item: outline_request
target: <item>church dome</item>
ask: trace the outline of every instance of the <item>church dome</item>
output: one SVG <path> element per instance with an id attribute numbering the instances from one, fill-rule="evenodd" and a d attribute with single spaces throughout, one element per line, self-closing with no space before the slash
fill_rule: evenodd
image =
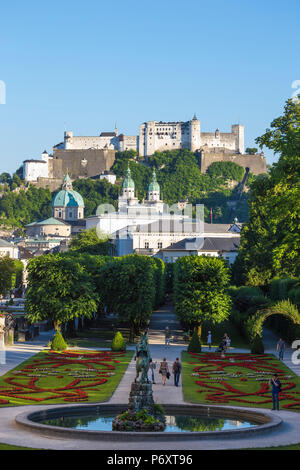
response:
<path id="1" fill-rule="evenodd" d="M 148 187 L 148 192 L 155 191 L 160 191 L 160 187 L 158 183 L 156 178 L 156 174 L 154 170 L 153 172 L 152 176 L 152 180 Z"/>
<path id="2" fill-rule="evenodd" d="M 52 207 L 85 207 L 84 202 L 82 196 L 78 192 L 74 191 L 72 186 L 71 179 L 67 173 L 63 181 L 62 189 L 55 195 L 52 200 Z"/>
<path id="3" fill-rule="evenodd" d="M 134 189 L 135 187 L 135 185 L 133 179 L 131 177 L 131 172 L 129 166 L 126 173 L 126 176 L 123 181 L 122 185 L 122 189 Z"/>

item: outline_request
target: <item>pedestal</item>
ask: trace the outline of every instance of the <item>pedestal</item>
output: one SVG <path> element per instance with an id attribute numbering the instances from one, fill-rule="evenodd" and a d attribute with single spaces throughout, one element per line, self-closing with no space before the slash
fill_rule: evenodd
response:
<path id="1" fill-rule="evenodd" d="M 137 412 L 142 409 L 146 409 L 150 414 L 153 414 L 154 401 L 153 399 L 152 384 L 142 383 L 135 383 L 135 382 L 131 384 L 131 389 L 129 397 L 129 407 L 128 405 L 129 410 Z"/>

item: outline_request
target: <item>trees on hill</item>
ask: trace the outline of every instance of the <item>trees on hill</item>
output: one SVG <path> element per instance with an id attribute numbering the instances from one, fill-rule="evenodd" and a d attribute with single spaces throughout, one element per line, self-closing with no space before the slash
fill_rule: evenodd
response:
<path id="1" fill-rule="evenodd" d="M 83 198 L 85 205 L 85 217 L 95 214 L 98 206 L 102 204 L 110 204 L 117 207 L 118 187 L 110 183 L 106 180 L 96 180 L 89 178 L 85 179 L 79 179 L 74 181 L 73 186 L 74 190 L 80 193 Z"/>
<path id="2" fill-rule="evenodd" d="M 222 178 L 227 180 L 242 181 L 245 171 L 245 169 L 239 165 L 233 162 L 225 162 L 219 161 L 221 162 L 215 162 L 210 165 L 207 170 L 207 174 L 212 178 Z"/>
<path id="3" fill-rule="evenodd" d="M 22 189 L 18 192 L 6 192 L 0 200 L 0 223 L 20 227 L 38 219 L 47 218 L 51 216 L 51 203 L 52 197 L 51 193 L 48 189 L 40 188 L 30 185 L 28 189 Z"/>

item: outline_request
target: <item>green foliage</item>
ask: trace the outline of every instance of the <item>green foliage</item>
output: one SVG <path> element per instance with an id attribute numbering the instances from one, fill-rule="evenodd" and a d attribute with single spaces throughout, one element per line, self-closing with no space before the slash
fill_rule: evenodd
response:
<path id="1" fill-rule="evenodd" d="M 5 296 L 15 287 L 17 283 L 17 279 L 20 280 L 20 268 L 22 276 L 23 266 L 21 262 L 14 260 L 7 256 L 4 257 L 0 257 L 0 294 Z"/>
<path id="2" fill-rule="evenodd" d="M 277 302 L 271 306 L 262 310 L 258 310 L 255 314 L 248 318 L 246 324 L 250 341 L 252 342 L 256 336 L 262 337 L 263 324 L 267 318 L 273 315 L 281 315 L 286 317 L 291 320 L 294 324 L 300 325 L 300 315 L 296 306 L 292 304 L 289 300 L 283 300 Z"/>
<path id="3" fill-rule="evenodd" d="M 253 148 L 247 147 L 245 151 L 246 154 L 252 155 L 257 154 L 258 150 L 256 147 L 251 147 Z"/>
<path id="4" fill-rule="evenodd" d="M 116 159 L 114 164 L 112 167 L 112 171 L 116 174 L 118 178 L 122 179 L 126 174 L 127 169 L 129 165 L 131 172 L 131 176 L 134 181 L 135 185 L 135 189 L 137 197 L 141 200 L 147 196 L 147 190 L 152 178 L 152 171 L 150 167 L 146 166 L 135 161 L 129 151 L 125 152 L 118 152 L 116 155 Z"/>
<path id="5" fill-rule="evenodd" d="M 250 347 L 251 349 L 251 353 L 254 354 L 264 354 L 264 347 L 263 342 L 261 336 L 258 335 L 257 334 L 251 343 Z"/>
<path id="6" fill-rule="evenodd" d="M 51 319 L 57 323 L 66 322 L 77 317 L 85 316 L 90 319 L 97 308 L 99 298 L 90 275 L 80 263 L 73 257 L 49 254 L 43 256 L 31 259 L 28 264 L 28 277 L 29 287 L 26 294 L 25 308 L 26 316 L 31 322 L 41 321 L 45 319 Z"/>
<path id="7" fill-rule="evenodd" d="M 126 351 L 126 343 L 122 334 L 118 331 L 115 335 L 112 342 L 111 347 L 112 351 Z"/>
<path id="8" fill-rule="evenodd" d="M 193 333 L 192 337 L 188 346 L 188 352 L 200 353 L 201 351 L 201 343 L 197 330 L 195 329 Z"/>
<path id="9" fill-rule="evenodd" d="M 146 256 L 136 255 L 129 255 L 116 258 L 105 264 L 101 270 L 102 288 L 101 295 L 104 303 L 107 307 L 108 311 L 117 313 L 120 320 L 130 323 L 130 341 L 133 341 L 134 333 L 146 326 L 149 320 L 156 301 L 156 295 L 157 281 L 155 278 L 157 270 L 157 263 L 151 258 Z"/>
<path id="10" fill-rule="evenodd" d="M 67 345 L 59 329 L 58 331 L 56 331 L 55 335 L 51 343 L 51 349 L 54 351 L 64 351 L 67 349 Z"/>
<path id="11" fill-rule="evenodd" d="M 294 278 L 284 277 L 282 278 L 274 278 L 270 283 L 269 288 L 270 294 L 269 294 L 271 299 L 275 301 L 280 300 L 285 300 L 289 298 L 289 294 L 290 290 L 299 285 L 299 280 Z"/>
<path id="12" fill-rule="evenodd" d="M 233 266 L 235 281 L 240 284 L 257 285 L 268 285 L 274 277 L 300 277 L 300 266 L 299 247 L 300 243 L 299 222 L 299 211 L 300 189 L 299 179 L 300 167 L 300 104 L 288 99 L 283 116 L 276 119 L 271 123 L 271 129 L 267 129 L 265 134 L 255 141 L 262 146 L 266 146 L 280 154 L 278 162 L 273 165 L 268 175 L 260 175 L 251 186 L 251 194 L 249 203 L 250 215 L 249 221 L 243 228 L 241 236 L 241 243 L 238 256 Z"/>
<path id="13" fill-rule="evenodd" d="M 161 404 L 154 403 L 153 407 L 154 411 L 154 414 L 157 415 L 164 415 L 166 414 L 165 410 Z"/>
<path id="14" fill-rule="evenodd" d="M 99 205 L 106 204 L 110 204 L 116 208 L 117 207 L 118 189 L 117 185 L 113 185 L 106 180 L 96 180 L 89 178 L 85 179 L 79 179 L 74 181 L 73 186 L 74 190 L 80 193 L 83 198 L 85 205 L 85 217 L 95 214 L 97 209 Z"/>
<path id="15" fill-rule="evenodd" d="M 48 189 L 40 188 L 30 185 L 27 190 L 22 189 L 18 192 L 6 192 L 0 200 L 0 222 L 7 225 L 18 226 L 20 227 L 29 223 L 35 220 L 51 217 L 51 203 L 52 197 L 50 192 Z"/>
<path id="16" fill-rule="evenodd" d="M 229 269 L 226 263 L 222 258 L 199 256 L 185 256 L 177 259 L 174 266 L 174 295 L 175 311 L 179 319 L 193 327 L 200 324 L 203 321 L 209 321 L 213 324 L 227 319 L 230 313 L 231 301 L 227 292 L 229 281 Z"/>
<path id="17" fill-rule="evenodd" d="M 165 265 L 163 261 L 161 259 L 152 257 L 152 261 L 153 261 L 155 265 L 154 270 L 155 268 L 155 290 L 156 294 L 155 299 L 155 303 L 154 307 L 157 308 L 162 304 L 164 299 L 165 293 Z"/>
<path id="18" fill-rule="evenodd" d="M 111 251 L 111 245 L 108 238 L 108 235 L 97 230 L 97 228 L 91 228 L 91 229 L 83 231 L 77 234 L 72 238 L 69 249 L 78 253 L 82 253 L 98 255 L 109 255 Z"/>
<path id="19" fill-rule="evenodd" d="M 170 293 L 173 292 L 173 288 L 174 272 L 174 264 L 172 263 L 166 263 L 165 268 L 165 287 L 166 293 Z"/>
<path id="20" fill-rule="evenodd" d="M 207 170 L 207 174 L 212 178 L 223 178 L 226 180 L 242 181 L 245 172 L 244 168 L 237 164 L 233 162 L 225 162 L 219 161 L 221 162 L 215 162 L 210 165 Z"/>

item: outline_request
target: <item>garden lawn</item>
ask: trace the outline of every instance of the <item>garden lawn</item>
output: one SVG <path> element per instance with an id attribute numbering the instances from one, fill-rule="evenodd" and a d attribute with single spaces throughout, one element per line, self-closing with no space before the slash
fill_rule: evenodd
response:
<path id="1" fill-rule="evenodd" d="M 288 367 L 272 355 L 258 355 L 234 353 L 227 353 L 225 359 L 221 358 L 221 354 L 213 352 L 209 353 L 194 353 L 182 352 L 182 376 L 184 401 L 194 403 L 216 404 L 264 408 L 272 408 L 271 388 L 268 384 L 268 379 L 277 372 L 282 385 L 282 391 L 280 395 L 280 408 L 290 411 L 300 411 L 300 378 L 293 373 Z"/>
<path id="2" fill-rule="evenodd" d="M 0 378 L 0 406 L 17 406 L 31 404 L 48 404 L 94 402 L 105 402 L 110 398 L 118 385 L 132 358 L 133 351 L 124 352 L 73 350 L 61 352 L 55 352 L 48 350 L 39 353 L 23 363 Z"/>
<path id="3" fill-rule="evenodd" d="M 92 328 L 88 329 L 84 329 L 76 332 L 76 337 L 72 338 L 67 338 L 66 341 L 69 347 L 73 347 L 102 348 L 110 348 L 115 333 L 112 329 L 98 328 Z M 126 342 L 129 346 L 129 328 L 117 328 L 122 334 Z"/>
<path id="4" fill-rule="evenodd" d="M 237 327 L 229 320 L 214 325 L 210 325 L 207 323 L 203 323 L 202 329 L 201 340 L 202 344 L 206 346 L 207 340 L 207 334 L 210 329 L 212 336 L 213 347 L 218 347 L 220 344 L 226 332 L 231 340 L 231 347 L 235 348 L 242 349 L 250 350 L 249 342 L 243 337 Z"/>

